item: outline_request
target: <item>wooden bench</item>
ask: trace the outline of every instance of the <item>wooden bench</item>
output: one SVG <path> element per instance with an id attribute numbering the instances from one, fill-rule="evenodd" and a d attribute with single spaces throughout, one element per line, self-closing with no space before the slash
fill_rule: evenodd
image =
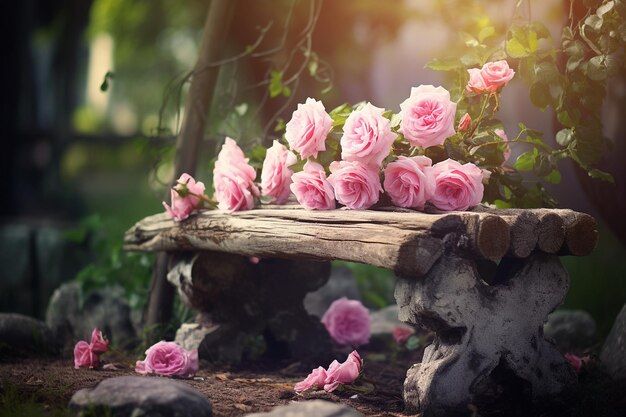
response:
<path id="1" fill-rule="evenodd" d="M 422 361 L 408 370 L 404 388 L 404 397 L 407 410 L 430 415 L 447 415 L 456 411 L 467 412 L 467 405 L 482 393 L 495 389 L 498 376 L 505 372 L 529 386 L 533 400 L 553 399 L 576 383 L 576 375 L 561 354 L 543 337 L 542 328 L 547 315 L 562 303 L 569 285 L 569 278 L 559 259 L 561 255 L 587 255 L 595 248 L 598 236 L 595 221 L 591 216 L 569 210 L 530 209 L 498 210 L 480 206 L 469 212 L 424 213 L 394 208 L 364 211 L 309 211 L 293 206 L 265 206 L 255 210 L 230 213 L 215 211 L 202 212 L 181 223 L 175 223 L 164 214 L 147 217 L 125 233 L 125 246 L 127 250 L 189 252 L 194 255 L 173 266 L 168 279 L 177 285 L 184 300 L 205 314 L 207 345 L 230 352 L 243 342 L 233 328 L 249 325 L 251 334 L 262 334 L 273 329 L 271 339 L 279 342 L 295 356 L 319 353 L 312 346 L 327 346 L 319 322 L 308 317 L 301 305 L 304 295 L 324 284 L 329 270 L 327 263 L 309 261 L 346 260 L 392 269 L 397 275 L 395 297 L 400 309 L 400 320 L 435 331 L 434 343 L 427 347 Z M 304 321 L 311 330 L 294 333 Z M 259 257 L 263 259 L 257 266 L 246 257 Z M 257 317 L 266 317 L 262 324 L 255 323 Z"/>

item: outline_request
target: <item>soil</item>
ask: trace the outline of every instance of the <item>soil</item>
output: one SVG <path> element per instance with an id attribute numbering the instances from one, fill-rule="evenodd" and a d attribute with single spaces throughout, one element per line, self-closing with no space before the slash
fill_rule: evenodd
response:
<path id="1" fill-rule="evenodd" d="M 402 398 L 402 387 L 407 369 L 421 358 L 422 351 L 404 352 L 393 356 L 364 351 L 360 352 L 365 359 L 364 375 L 377 386 L 374 392 L 353 397 L 348 394 L 329 394 L 322 391 L 301 396 L 294 393 L 293 385 L 304 378 L 310 370 L 310 366 L 299 363 L 277 365 L 247 364 L 237 369 L 202 363 L 200 371 L 195 379 L 181 380 L 197 389 L 212 401 L 215 417 L 240 416 L 254 412 L 268 411 L 276 406 L 309 399 L 319 399 L 343 403 L 358 410 L 367 416 L 405 416 Z M 57 416 L 59 410 L 67 409 L 67 405 L 74 392 L 83 388 L 91 388 L 104 379 L 126 375 L 135 375 L 131 359 L 117 357 L 112 363 L 119 369 L 113 370 L 74 369 L 72 359 L 32 359 L 0 363 L 0 416 L 18 417 L 15 413 L 7 412 L 7 392 L 11 389 L 18 394 L 18 401 L 36 403 L 42 411 L 37 416 Z M 626 416 L 626 384 L 610 380 L 598 367 L 590 366 L 579 375 L 580 389 L 569 397 L 574 408 L 541 411 L 531 410 L 518 402 L 488 401 L 469 408 L 467 415 L 488 417 L 503 416 L 539 416 L 546 417 L 563 416 L 578 417 L 587 416 L 612 417 Z M 24 416 L 36 415 L 23 412 Z M 343 352 L 337 358 L 343 360 Z"/>
<path id="2" fill-rule="evenodd" d="M 403 416 L 402 386 L 407 368 L 410 366 L 411 357 L 404 357 L 393 363 L 369 361 L 366 371 L 367 378 L 375 382 L 377 388 L 373 393 L 350 398 L 346 395 L 329 394 L 324 392 L 309 393 L 301 396 L 292 391 L 294 384 L 304 378 L 311 369 L 304 371 L 304 365 L 296 362 L 280 369 L 259 369 L 254 371 L 211 366 L 207 363 L 201 363 L 201 369 L 195 378 L 181 380 L 197 389 L 209 398 L 213 405 L 214 417 L 241 416 L 254 412 L 269 411 L 275 407 L 295 401 L 317 398 L 346 404 L 360 411 L 367 416 Z M 113 362 L 118 369 L 112 370 L 74 369 L 72 360 L 29 359 L 18 362 L 0 363 L 0 415 L 5 415 L 1 412 L 3 393 L 10 387 L 17 390 L 22 401 L 29 401 L 44 405 L 44 409 L 55 410 L 65 408 L 75 391 L 84 388 L 92 388 L 99 382 L 108 378 L 136 374 L 130 360 Z"/>

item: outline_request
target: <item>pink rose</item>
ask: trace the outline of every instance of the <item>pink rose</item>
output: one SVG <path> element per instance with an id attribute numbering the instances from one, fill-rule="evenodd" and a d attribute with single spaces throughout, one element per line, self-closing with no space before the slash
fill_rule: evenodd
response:
<path id="1" fill-rule="evenodd" d="M 198 350 L 187 351 L 174 342 L 170 342 L 160 341 L 149 348 L 146 352 L 146 357 L 144 361 L 137 361 L 135 371 L 141 374 L 148 374 L 152 373 L 167 376 L 193 377 L 199 368 L 198 357 Z"/>
<path id="2" fill-rule="evenodd" d="M 362 360 L 357 351 L 353 351 L 349 355 L 347 359 L 344 363 L 340 363 L 336 360 L 332 362 L 328 369 L 324 387 L 324 391 L 331 392 L 341 385 L 353 382 L 359 377 L 362 366 Z"/>
<path id="3" fill-rule="evenodd" d="M 382 190 L 379 174 L 377 169 L 357 161 L 350 162 L 346 161 L 335 161 L 330 164 L 331 175 L 328 178 L 329 183 L 333 186 L 336 200 L 350 209 L 366 209 L 370 207 L 378 201 L 379 195 Z"/>
<path id="4" fill-rule="evenodd" d="M 102 353 L 108 351 L 109 340 L 104 339 L 102 332 L 98 328 L 94 328 L 92 332 L 90 344 L 93 352 L 98 353 Z"/>
<path id="5" fill-rule="evenodd" d="M 323 316 L 321 320 L 334 341 L 341 345 L 357 346 L 367 344 L 370 337 L 370 318 L 368 309 L 358 300 L 348 300 L 345 296 L 333 302 Z"/>
<path id="6" fill-rule="evenodd" d="M 290 188 L 299 203 L 308 210 L 327 210 L 336 208 L 333 187 L 327 179 L 324 169 L 320 164 L 308 160 L 304 166 L 303 171 L 296 173 L 292 176 L 292 182 Z"/>
<path id="7" fill-rule="evenodd" d="M 487 88 L 481 72 L 481 69 L 477 68 L 472 68 L 467 70 L 469 74 L 469 80 L 466 86 L 466 91 L 470 93 L 474 93 L 479 94 L 483 92 L 487 91 Z"/>
<path id="8" fill-rule="evenodd" d="M 502 60 L 494 62 L 489 62 L 483 65 L 480 71 L 485 85 L 485 89 L 490 92 L 496 92 L 500 89 L 508 84 L 515 74 L 514 70 L 510 68 L 506 60 Z"/>
<path id="9" fill-rule="evenodd" d="M 400 156 L 397 160 L 388 164 L 384 171 L 384 188 L 386 192 L 390 197 L 394 205 L 401 207 L 422 209 L 427 201 L 432 197 L 435 187 L 435 182 L 431 166 L 432 162 L 430 158 L 423 156 L 408 157 Z"/>
<path id="10" fill-rule="evenodd" d="M 351 113 L 344 124 L 343 133 L 340 142 L 342 149 L 341 159 L 348 161 L 359 161 L 365 164 L 370 165 L 381 166 L 383 159 L 389 155 L 391 146 L 397 135 L 391 131 L 390 120 L 383 116 L 384 109 L 373 106 L 371 103 L 367 103 L 362 109 Z"/>
<path id="11" fill-rule="evenodd" d="M 581 369 L 582 369 L 583 365 L 589 362 L 590 358 L 588 355 L 581 357 L 571 353 L 565 353 L 565 358 L 570 364 L 574 369 L 577 374 L 580 373 Z"/>
<path id="12" fill-rule="evenodd" d="M 450 159 L 434 164 L 433 168 L 435 177 L 435 190 L 431 202 L 438 208 L 442 210 L 465 210 L 470 207 L 480 203 L 483 197 L 484 187 L 482 183 L 483 175 L 481 170 L 475 165 L 471 163 L 467 163 L 462 165 L 458 162 Z"/>
<path id="13" fill-rule="evenodd" d="M 412 327 L 404 326 L 397 326 L 393 329 L 392 334 L 393 338 L 397 344 L 401 345 L 405 344 L 409 337 L 415 333 L 415 331 Z"/>
<path id="14" fill-rule="evenodd" d="M 445 139 L 455 134 L 454 121 L 457 104 L 451 101 L 449 92 L 442 87 L 435 87 L 431 85 L 419 85 L 421 86 L 412 88 L 410 97 L 405 100 L 400 106 L 401 125 L 399 129 L 412 146 L 430 147 L 443 144 Z"/>
<path id="15" fill-rule="evenodd" d="M 321 366 L 312 371 L 304 380 L 298 383 L 294 386 L 294 390 L 298 393 L 307 392 L 305 391 L 323 389 L 327 375 L 326 370 Z"/>
<path id="16" fill-rule="evenodd" d="M 184 172 L 177 181 L 177 184 L 171 189 L 171 206 L 164 202 L 163 205 L 170 217 L 177 221 L 181 221 L 189 217 L 190 214 L 195 210 L 202 200 L 205 190 L 205 185 L 201 182 L 196 182 L 194 178 Z"/>
<path id="17" fill-rule="evenodd" d="M 501 138 L 506 142 L 510 141 L 509 140 L 508 137 L 503 129 L 496 129 L 495 128 L 494 133 Z M 503 164 L 507 162 L 510 157 L 511 153 L 511 151 L 509 145 L 507 144 L 504 149 L 503 156 L 504 160 Z"/>
<path id="18" fill-rule="evenodd" d="M 254 182 L 256 175 L 255 169 L 248 164 L 248 159 L 244 156 L 243 152 L 237 145 L 235 141 L 227 137 L 216 161 L 213 173 L 214 191 L 215 198 L 218 202 L 218 208 L 231 211 L 248 210 L 254 208 L 254 197 L 259 195 L 259 191 Z"/>
<path id="19" fill-rule="evenodd" d="M 469 114 L 465 113 L 461 118 L 459 121 L 458 128 L 459 131 L 464 132 L 468 130 L 472 122 L 472 120 Z"/>
<path id="20" fill-rule="evenodd" d="M 99 362 L 99 358 L 97 353 L 93 351 L 92 346 L 84 341 L 80 341 L 75 345 L 74 352 L 74 365 L 76 369 L 83 367 L 93 368 L 98 366 Z"/>
<path id="21" fill-rule="evenodd" d="M 287 168 L 297 162 L 296 156 L 283 145 L 274 139 L 272 147 L 267 150 L 266 156 L 263 165 L 261 176 L 261 187 L 263 191 L 263 195 L 271 197 L 276 204 L 284 204 L 290 196 L 290 190 L 291 178 L 293 171 Z"/>
<path id="22" fill-rule="evenodd" d="M 305 103 L 298 104 L 297 110 L 294 111 L 291 119 L 286 125 L 285 137 L 289 144 L 291 149 L 299 153 L 303 159 L 310 157 L 310 156 L 317 157 L 318 152 L 326 150 L 325 143 L 326 138 L 332 127 L 333 122 L 331 118 L 325 110 L 323 103 L 308 97 Z"/>

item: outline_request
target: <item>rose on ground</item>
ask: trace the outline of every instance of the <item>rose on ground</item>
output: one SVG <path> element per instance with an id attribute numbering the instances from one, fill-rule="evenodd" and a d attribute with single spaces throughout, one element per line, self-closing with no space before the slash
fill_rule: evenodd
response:
<path id="1" fill-rule="evenodd" d="M 409 337 L 415 333 L 415 331 L 412 327 L 404 326 L 396 326 L 392 331 L 392 336 L 395 342 L 400 345 L 405 344 Z"/>
<path id="2" fill-rule="evenodd" d="M 326 370 L 321 366 L 313 370 L 304 380 L 294 385 L 294 389 L 297 393 L 301 393 L 312 390 L 316 390 L 321 389 L 324 387 L 327 376 Z"/>
<path id="3" fill-rule="evenodd" d="M 482 201 L 484 191 L 483 178 L 483 174 L 480 168 L 470 162 L 462 165 L 458 162 L 450 159 L 434 164 L 433 171 L 435 178 L 435 190 L 430 202 L 439 209 L 448 211 L 453 210 L 467 210 L 468 208 L 478 204 Z"/>
<path id="4" fill-rule="evenodd" d="M 96 368 L 99 364 L 99 357 L 97 353 L 93 351 L 92 346 L 88 343 L 84 341 L 79 341 L 74 348 L 74 367 L 77 369 L 81 367 Z"/>
<path id="5" fill-rule="evenodd" d="M 582 367 L 589 362 L 590 358 L 588 355 L 580 357 L 572 353 L 566 353 L 564 356 L 565 358 L 570 364 L 574 369 L 577 374 L 581 371 Z"/>
<path id="6" fill-rule="evenodd" d="M 336 206 L 333 187 L 328 180 L 323 167 L 319 164 L 308 160 L 304 166 L 303 171 L 296 173 L 292 176 L 292 181 L 290 188 L 299 203 L 305 208 L 309 210 L 325 210 L 334 209 Z"/>
<path id="7" fill-rule="evenodd" d="M 369 166 L 357 161 L 335 161 L 330 164 L 331 175 L 327 178 L 334 190 L 334 194 L 337 201 L 350 209 L 366 209 L 378 202 L 380 193 L 382 191 L 378 168 Z"/>
<path id="8" fill-rule="evenodd" d="M 432 197 L 435 189 L 435 180 L 432 169 L 432 162 L 430 158 L 423 156 L 408 157 L 400 156 L 397 160 L 388 164 L 384 171 L 384 190 L 390 197 L 395 206 L 407 208 L 415 208 L 422 209 L 427 201 Z"/>
<path id="9" fill-rule="evenodd" d="M 98 328 L 94 328 L 92 332 L 90 344 L 94 353 L 102 353 L 108 351 L 109 341 L 105 339 L 102 333 Z"/>
<path id="10" fill-rule="evenodd" d="M 467 113 L 465 113 L 461 118 L 459 121 L 458 128 L 459 131 L 464 132 L 468 130 L 471 125 L 472 121 L 471 116 Z"/>
<path id="11" fill-rule="evenodd" d="M 274 139 L 272 147 L 268 149 L 263 164 L 261 176 L 261 183 L 262 195 L 271 197 L 273 202 L 277 204 L 284 204 L 289 199 L 291 179 L 293 172 L 289 167 L 297 162 L 297 157 L 283 145 Z"/>
<path id="12" fill-rule="evenodd" d="M 409 142 L 413 146 L 429 147 L 443 144 L 446 139 L 455 134 L 454 121 L 457 104 L 451 101 L 449 92 L 443 87 L 435 87 L 431 85 L 421 85 L 412 88 L 410 97 L 400 104 L 400 112 L 401 122 L 399 130 Z"/>
<path id="13" fill-rule="evenodd" d="M 341 363 L 335 360 L 331 364 L 326 372 L 327 375 L 325 380 L 324 389 L 327 392 L 332 392 L 340 386 L 340 385 L 352 383 L 359 377 L 363 362 L 356 350 L 351 352 L 345 362 Z"/>
<path id="14" fill-rule="evenodd" d="M 98 366 L 100 362 L 99 357 L 100 354 L 108 351 L 109 341 L 105 339 L 102 333 L 98 328 L 94 328 L 91 335 L 90 343 L 81 340 L 74 346 L 74 365 L 76 369 L 83 367 L 94 368 Z"/>
<path id="15" fill-rule="evenodd" d="M 181 221 L 189 217 L 189 216 L 198 206 L 201 202 L 205 191 L 205 185 L 201 182 L 196 182 L 192 176 L 184 172 L 177 181 L 177 183 L 171 190 L 171 206 L 164 202 L 162 203 L 167 212 L 170 217 L 177 221 Z"/>
<path id="16" fill-rule="evenodd" d="M 494 133 L 498 136 L 504 141 L 507 142 L 509 141 L 508 137 L 503 129 L 498 128 L 494 130 Z M 503 155 L 504 160 L 503 164 L 507 162 L 510 157 L 511 153 L 510 147 L 507 143 L 504 148 Z"/>
<path id="17" fill-rule="evenodd" d="M 249 164 L 242 151 L 233 139 L 227 137 L 217 158 L 213 172 L 213 179 L 215 192 L 214 196 L 218 203 L 218 209 L 233 211 L 244 210 L 248 210 L 254 208 L 254 197 L 258 197 L 260 193 L 254 182 L 256 175 L 256 171 Z"/>
<path id="18" fill-rule="evenodd" d="M 353 111 L 348 117 L 343 127 L 343 134 L 340 141 L 342 151 L 341 156 L 343 160 L 350 161 L 359 161 L 367 165 L 374 165 L 380 167 L 383 161 L 390 153 L 391 145 L 397 136 L 391 129 L 390 120 L 382 115 L 386 110 L 374 106 L 368 102 L 362 109 Z"/>
<path id="19" fill-rule="evenodd" d="M 150 374 L 152 373 L 167 376 L 192 377 L 199 370 L 198 354 L 197 350 L 188 351 L 173 342 L 160 341 L 153 345 L 145 352 L 146 356 L 145 360 L 136 362 L 135 371 L 141 374 Z"/>
<path id="20" fill-rule="evenodd" d="M 350 300 L 345 297 L 343 297 L 334 301 L 322 317 L 322 322 L 335 342 L 341 345 L 352 346 L 360 346 L 368 343 L 371 333 L 370 324 L 370 318 L 368 309 L 358 300 Z"/>
<path id="21" fill-rule="evenodd" d="M 326 138 L 332 127 L 333 120 L 326 111 L 322 102 L 309 97 L 305 103 L 299 103 L 297 109 L 293 112 L 291 120 L 286 125 L 285 137 L 288 142 L 291 149 L 299 153 L 303 159 L 310 157 L 310 156 L 317 157 L 319 152 L 326 150 L 325 143 Z"/>

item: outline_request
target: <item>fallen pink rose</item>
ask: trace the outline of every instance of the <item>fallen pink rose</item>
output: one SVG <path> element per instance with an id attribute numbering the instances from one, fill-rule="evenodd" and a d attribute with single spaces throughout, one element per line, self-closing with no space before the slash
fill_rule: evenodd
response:
<path id="1" fill-rule="evenodd" d="M 345 362 L 341 363 L 335 360 L 330 365 L 326 373 L 327 375 L 324 386 L 324 390 L 331 393 L 341 385 L 354 382 L 359 376 L 362 368 L 362 360 L 356 350 L 351 352 Z"/>
<path id="2" fill-rule="evenodd" d="M 582 366 L 589 362 L 590 358 L 588 355 L 580 357 L 572 353 L 565 353 L 565 358 L 570 364 L 574 369 L 577 374 L 581 372 Z"/>
<path id="3" fill-rule="evenodd" d="M 393 338 L 397 344 L 401 345 L 405 343 L 409 338 L 409 337 L 415 333 L 415 331 L 413 328 L 406 326 L 397 326 L 393 329 L 392 334 Z"/>
<path id="4" fill-rule="evenodd" d="M 327 375 L 326 370 L 321 366 L 316 369 L 313 369 L 311 373 L 302 381 L 298 383 L 294 386 L 294 390 L 298 393 L 302 393 L 310 390 L 314 390 L 323 389 Z"/>
<path id="5" fill-rule="evenodd" d="M 149 348 L 146 352 L 146 359 L 143 361 L 137 361 L 135 371 L 141 374 L 156 374 L 166 376 L 193 377 L 199 368 L 198 357 L 198 350 L 187 351 L 174 342 L 170 342 L 160 341 Z"/>
<path id="6" fill-rule="evenodd" d="M 91 345 L 84 341 L 79 341 L 74 348 L 74 367 L 77 369 L 83 367 L 94 368 L 98 366 L 99 362 L 99 358 L 97 354 L 93 350 Z"/>
<path id="7" fill-rule="evenodd" d="M 94 328 L 92 332 L 90 344 L 93 351 L 97 353 L 102 353 L 108 351 L 109 347 L 109 341 L 104 338 L 102 332 L 98 328 Z"/>

